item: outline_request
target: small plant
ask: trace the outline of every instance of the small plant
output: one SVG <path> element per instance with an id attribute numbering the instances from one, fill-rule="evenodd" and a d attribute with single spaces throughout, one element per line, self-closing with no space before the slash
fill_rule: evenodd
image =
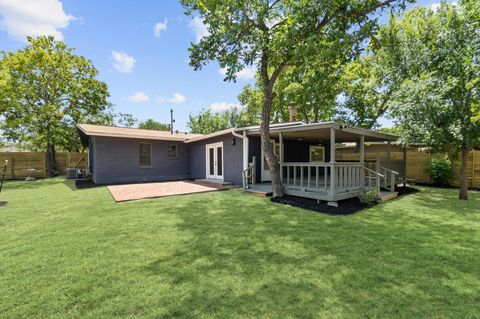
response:
<path id="1" fill-rule="evenodd" d="M 376 203 L 378 195 L 378 191 L 375 189 L 371 189 L 373 190 L 363 190 L 359 196 L 359 198 L 360 202 L 364 204 L 368 207 L 371 207 Z"/>
<path id="2" fill-rule="evenodd" d="M 435 158 L 431 160 L 431 176 L 433 184 L 441 186 L 447 186 L 453 177 L 451 164 L 450 160 L 446 157 L 441 157 L 439 158 Z"/>

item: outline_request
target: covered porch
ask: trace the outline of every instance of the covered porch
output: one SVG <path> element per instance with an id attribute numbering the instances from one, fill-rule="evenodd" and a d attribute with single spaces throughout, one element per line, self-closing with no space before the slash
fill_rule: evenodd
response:
<path id="1" fill-rule="evenodd" d="M 377 132 L 349 127 L 332 122 L 324 123 L 305 124 L 296 122 L 289 125 L 271 126 L 270 130 L 271 142 L 279 161 L 281 178 L 283 183 L 285 194 L 321 200 L 334 202 L 359 196 L 362 191 L 376 189 L 378 194 L 391 196 L 395 191 L 395 185 L 405 182 L 406 170 L 406 157 L 401 160 L 392 160 L 388 151 L 386 158 L 379 157 L 374 161 L 365 161 L 365 142 L 384 142 L 390 150 L 390 142 L 397 140 L 396 136 Z M 243 129 L 244 157 L 243 184 L 244 190 L 254 192 L 267 189 L 270 181 L 269 170 L 260 147 L 260 139 L 258 126 Z M 336 160 L 336 151 L 338 143 L 354 142 L 358 144 L 359 161 L 342 161 Z"/>

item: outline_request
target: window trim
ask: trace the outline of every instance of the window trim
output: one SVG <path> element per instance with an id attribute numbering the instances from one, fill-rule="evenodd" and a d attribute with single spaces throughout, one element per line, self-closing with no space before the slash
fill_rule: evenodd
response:
<path id="1" fill-rule="evenodd" d="M 177 160 L 178 158 L 178 143 L 170 143 L 172 144 L 168 144 L 167 149 L 167 159 L 170 160 Z M 169 149 L 171 146 L 175 146 L 175 157 L 170 157 L 169 154 Z"/>
<path id="2" fill-rule="evenodd" d="M 325 146 L 323 145 L 310 145 L 309 148 L 309 162 L 316 163 L 324 163 L 325 161 Z M 312 158 L 312 150 L 316 149 L 314 148 L 319 148 L 323 150 L 322 155 L 322 161 L 313 161 Z"/>
<path id="3" fill-rule="evenodd" d="M 153 146 L 151 142 L 139 142 L 138 147 L 139 147 L 138 150 L 139 153 L 138 154 L 139 165 L 140 169 L 147 169 L 152 168 L 153 156 Z M 140 159 L 142 155 L 140 151 L 140 146 L 141 144 L 150 145 L 150 165 L 141 165 L 141 161 Z"/>

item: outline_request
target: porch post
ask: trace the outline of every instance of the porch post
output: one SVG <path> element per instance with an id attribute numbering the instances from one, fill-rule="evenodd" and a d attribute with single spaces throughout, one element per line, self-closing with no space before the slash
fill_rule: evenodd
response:
<path id="1" fill-rule="evenodd" d="M 248 158 L 249 146 L 249 142 L 246 131 L 243 131 L 243 170 L 249 169 L 248 168 Z"/>
<path id="2" fill-rule="evenodd" d="M 335 168 L 336 154 L 335 134 L 335 130 L 332 126 L 332 128 L 330 128 L 330 193 L 332 197 L 332 201 L 335 193 L 335 188 L 336 180 L 335 182 L 336 172 Z"/>
<path id="3" fill-rule="evenodd" d="M 282 132 L 279 132 L 279 153 L 280 151 L 279 158 L 280 174 L 280 178 L 283 184 L 283 168 L 282 166 L 284 162 L 284 149 L 283 140 L 283 136 Z"/>
<path id="4" fill-rule="evenodd" d="M 364 148 L 365 137 L 366 136 L 362 135 L 360 137 L 360 163 L 363 164 L 365 163 L 365 146 Z"/>

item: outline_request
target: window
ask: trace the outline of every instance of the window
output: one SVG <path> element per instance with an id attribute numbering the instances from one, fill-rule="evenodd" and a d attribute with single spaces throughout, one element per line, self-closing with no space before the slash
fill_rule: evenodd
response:
<path id="1" fill-rule="evenodd" d="M 323 146 L 315 146 L 311 145 L 309 151 L 309 161 L 312 162 L 325 162 L 325 147 Z"/>
<path id="2" fill-rule="evenodd" d="M 177 157 L 177 146 L 175 143 L 174 145 L 170 145 L 168 148 L 168 158 L 171 159 L 176 159 Z"/>
<path id="3" fill-rule="evenodd" d="M 151 167 L 152 148 L 152 144 L 150 143 L 140 143 L 139 146 L 139 161 L 140 167 Z"/>

